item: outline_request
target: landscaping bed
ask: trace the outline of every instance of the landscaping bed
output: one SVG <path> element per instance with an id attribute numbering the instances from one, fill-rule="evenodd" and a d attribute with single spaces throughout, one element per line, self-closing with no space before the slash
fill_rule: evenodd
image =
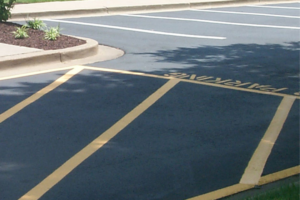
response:
<path id="1" fill-rule="evenodd" d="M 28 32 L 29 37 L 21 39 L 16 39 L 13 33 L 12 32 L 16 31 L 17 27 L 21 27 L 21 25 L 15 23 L 7 22 L 0 22 L 0 43 L 2 43 L 21 46 L 34 48 L 46 50 L 54 50 L 66 48 L 81 45 L 87 43 L 85 42 L 87 41 L 76 38 L 68 36 L 62 35 L 61 35 L 55 40 L 46 40 L 45 37 L 45 32 L 41 30 L 37 30 L 29 28 L 28 29 L 27 34 Z"/>

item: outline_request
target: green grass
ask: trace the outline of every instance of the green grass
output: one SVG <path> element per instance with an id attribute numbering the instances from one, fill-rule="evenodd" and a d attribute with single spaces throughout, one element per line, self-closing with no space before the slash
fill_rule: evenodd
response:
<path id="1" fill-rule="evenodd" d="M 292 184 L 287 184 L 279 187 L 258 195 L 244 199 L 245 200 L 299 200 L 300 198 L 300 193 L 299 184 L 294 184 L 294 183 Z"/>
<path id="2" fill-rule="evenodd" d="M 16 3 L 34 3 L 47 2 L 62 1 L 72 1 L 70 0 L 16 0 Z"/>

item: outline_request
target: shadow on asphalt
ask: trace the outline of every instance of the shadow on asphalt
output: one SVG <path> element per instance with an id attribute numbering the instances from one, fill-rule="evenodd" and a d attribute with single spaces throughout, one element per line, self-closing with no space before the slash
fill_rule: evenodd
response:
<path id="1" fill-rule="evenodd" d="M 202 46 L 190 48 L 179 48 L 172 50 L 162 50 L 155 52 L 143 53 L 139 53 L 139 55 L 149 55 L 155 58 L 156 62 L 182 64 L 183 68 L 170 68 L 159 71 L 154 71 L 150 73 L 163 74 L 173 72 L 180 72 L 190 74 L 204 75 L 209 76 L 220 77 L 223 79 L 227 79 L 240 80 L 246 82 L 256 82 L 263 85 L 271 85 L 277 88 L 286 87 L 290 90 L 286 93 L 293 93 L 299 91 L 299 57 L 300 42 L 290 42 L 285 45 L 271 44 L 262 45 L 256 44 L 237 44 L 226 46 Z"/>
<path id="2" fill-rule="evenodd" d="M 82 177 L 81 181 L 86 181 L 85 185 L 99 192 L 98 185 L 107 186 L 105 179 L 98 179 L 92 188 L 89 183 L 101 170 L 107 172 L 101 176 L 107 176 L 114 186 L 121 183 L 109 177 L 117 173 L 125 180 L 133 181 L 129 177 L 141 174 L 144 179 L 137 177 L 132 187 L 139 187 L 144 184 L 140 196 L 159 199 L 181 199 L 205 193 L 211 190 L 237 183 L 262 134 L 263 134 L 281 99 L 276 97 L 223 90 L 219 88 L 200 88 L 185 83 L 172 90 L 169 95 L 161 99 L 158 104 L 150 109 L 131 125 L 84 164 L 73 172 L 73 176 L 69 176 L 61 182 L 59 186 L 70 187 L 69 191 L 76 187 L 78 176 Z M 2 135 L 0 146 L 6 150 L 1 153 L 0 171 L 2 194 L 6 197 L 20 197 L 69 158 L 117 121 L 167 81 L 163 79 L 155 79 L 129 75 L 84 70 L 84 71 L 20 112 L 24 113 L 12 117 L 11 122 L 1 124 L 0 133 L 10 133 Z M 150 72 L 161 75 L 176 72 L 218 77 L 237 80 L 255 82 L 276 87 L 288 87 L 290 92 L 299 91 L 299 55 L 300 41 L 285 45 L 235 45 L 215 47 L 202 46 L 191 48 L 180 48 L 170 51 L 159 51 L 155 53 L 142 53 L 156 58 L 157 62 L 180 63 L 190 67 L 182 69 L 174 68 Z M 294 166 L 300 157 L 292 153 L 299 149 L 296 130 L 299 130 L 299 101 L 297 101 L 283 130 L 287 135 L 280 137 L 274 148 L 277 152 L 269 159 L 282 161 L 285 154 L 293 156 L 287 158 L 293 161 L 275 169 L 267 164 L 266 173 Z M 32 78 L 20 79 L 17 85 L 10 84 L 9 81 L 0 81 L 0 114 L 52 82 L 52 81 Z M 221 174 L 213 173 L 212 177 L 205 173 L 210 170 L 212 165 L 207 165 L 208 161 L 215 162 L 218 155 L 222 166 L 232 163 L 240 169 L 234 180 L 228 180 L 236 171 L 232 166 L 222 170 L 215 164 L 215 171 Z M 131 191 L 120 185 L 119 197 L 135 198 L 123 191 Z M 180 158 L 173 152 L 174 140 L 178 142 L 178 152 L 183 154 Z M 218 184 L 207 185 L 208 181 L 221 176 L 224 176 Z M 168 121 L 167 132 L 157 129 L 155 123 L 161 123 L 163 129 Z M 207 159 L 207 149 L 216 152 L 216 156 Z M 65 72 L 53 72 L 53 78 L 62 76 Z M 155 115 L 164 109 L 164 120 Z M 181 146 L 188 145 L 193 146 L 182 153 Z M 107 192 L 106 196 L 113 197 L 116 192 L 112 189 L 111 193 Z M 293 139 L 292 149 L 285 147 Z M 152 152 L 163 147 L 168 147 L 155 154 Z M 146 185 L 145 180 L 152 180 L 150 187 Z M 218 126 L 210 124 L 219 118 Z M 226 151 L 230 151 L 232 155 L 226 159 Z M 240 152 L 244 153 L 244 160 L 240 159 Z M 218 129 L 211 133 L 210 126 Z M 168 185 L 163 183 L 174 178 Z M 53 191 L 59 191 L 61 187 L 56 187 Z M 234 124 L 242 129 L 232 128 Z M 133 143 L 141 146 L 135 149 Z M 193 121 L 185 116 L 193 116 Z M 45 196 L 58 194 L 51 192 Z M 148 174 L 143 172 L 147 166 Z M 199 184 L 206 180 L 204 186 Z M 178 131 L 186 126 L 186 130 Z M 131 140 L 139 136 L 139 140 Z M 223 131 L 224 126 L 230 127 Z M 148 119 L 152 119 L 153 126 Z M 14 188 L 21 188 L 17 192 Z M 186 136 L 187 132 L 192 139 Z M 264 119 L 263 125 L 260 118 Z M 252 130 L 247 134 L 243 133 Z"/>

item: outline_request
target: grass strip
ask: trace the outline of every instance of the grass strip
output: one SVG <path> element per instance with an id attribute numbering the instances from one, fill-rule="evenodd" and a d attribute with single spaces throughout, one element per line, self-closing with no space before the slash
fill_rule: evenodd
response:
<path id="1" fill-rule="evenodd" d="M 282 185 L 278 187 L 268 191 L 261 194 L 256 195 L 252 197 L 245 198 L 244 200 L 299 200 L 300 198 L 300 191 L 299 184 L 295 183 L 290 183 L 292 184 L 288 184 Z"/>

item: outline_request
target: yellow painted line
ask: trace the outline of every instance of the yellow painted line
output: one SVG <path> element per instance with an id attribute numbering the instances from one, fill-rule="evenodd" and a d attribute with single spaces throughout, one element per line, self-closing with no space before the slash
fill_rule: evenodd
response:
<path id="1" fill-rule="evenodd" d="M 223 88 L 235 90 L 248 92 L 261 94 L 278 96 L 285 97 L 292 97 L 298 99 L 300 99 L 300 96 L 296 96 L 287 94 L 279 93 L 275 93 L 264 91 L 257 90 L 245 88 L 231 86 L 206 82 L 202 82 L 188 79 L 177 79 L 181 81 L 181 82 L 185 82 L 197 84 L 209 86 Z M 141 76 L 156 78 L 165 79 L 174 79 L 174 77 L 169 77 L 158 75 L 142 73 L 138 72 L 134 72 L 122 70 L 110 69 L 94 67 L 89 67 L 85 66 L 85 69 L 100 71 L 127 74 Z M 192 75 L 191 78 L 193 78 Z"/>
<path id="2" fill-rule="evenodd" d="M 93 70 L 98 71 L 109 72 L 125 74 L 134 75 L 149 77 L 165 79 L 171 79 L 171 77 L 159 76 L 161 75 L 148 74 L 140 72 L 135 72 L 123 70 L 112 69 L 96 67 L 85 66 L 85 69 Z M 172 79 L 174 79 L 173 77 Z M 181 80 L 180 78 L 179 80 Z"/>
<path id="3" fill-rule="evenodd" d="M 24 77 L 35 75 L 47 73 L 58 71 L 60 71 L 72 69 L 78 67 L 84 67 L 82 66 L 74 66 L 70 67 L 61 68 L 46 70 L 29 73 L 26 73 L 24 74 L 11 76 L 0 78 L 0 81 L 5 80 Z"/>
<path id="4" fill-rule="evenodd" d="M 258 185 L 262 185 L 286 178 L 292 176 L 299 174 L 300 174 L 300 165 L 284 170 L 268 175 L 261 177 L 261 179 L 259 181 Z"/>
<path id="5" fill-rule="evenodd" d="M 11 108 L 0 115 L 0 123 L 1 123 L 18 112 L 24 108 L 37 100 L 43 96 L 56 88 L 67 81 L 82 70 L 83 70 L 83 67 L 76 67 L 65 74 L 49 85 L 42 89 L 37 92 L 21 102 Z"/>
<path id="6" fill-rule="evenodd" d="M 265 134 L 261 140 L 246 168 L 244 173 L 239 183 L 246 184 L 258 184 L 266 162 L 278 137 L 285 122 L 289 112 L 295 100 L 295 98 L 288 97 L 284 97 L 277 110 Z"/>
<path id="7" fill-rule="evenodd" d="M 237 184 L 235 185 L 234 185 L 224 188 L 208 193 L 201 195 L 188 199 L 189 200 L 214 200 L 228 196 L 236 193 L 244 191 L 250 189 L 254 187 L 254 185 L 241 184 Z"/>
<path id="8" fill-rule="evenodd" d="M 249 189 L 254 188 L 255 185 L 251 184 L 243 184 L 239 183 L 234 185 L 217 190 L 201 195 L 188 199 L 189 200 L 214 200 L 232 195 Z M 280 180 L 300 173 L 300 165 L 295 167 L 294 167 L 284 170 L 271 174 L 261 177 L 260 181 L 259 181 L 258 185 L 263 185 Z"/>
<path id="9" fill-rule="evenodd" d="M 36 186 L 23 196 L 19 200 L 34 200 L 38 199 L 67 175 L 80 164 L 99 149 L 115 136 L 152 105 L 165 94 L 177 84 L 180 80 L 174 79 L 170 80 L 141 103 L 112 126 L 80 151 L 68 160 L 51 174 Z"/>
<path id="10" fill-rule="evenodd" d="M 206 82 L 202 82 L 196 81 L 185 79 L 179 79 L 183 82 L 187 82 L 197 84 L 210 86 L 215 87 L 230 89 L 235 90 L 248 92 L 262 94 L 277 96 L 286 97 L 290 97 L 298 99 L 300 99 L 300 96 L 296 96 L 287 94 L 279 93 L 275 93 L 263 91 L 251 89 L 238 87 L 230 86 L 219 84 L 210 83 Z"/>
<path id="11" fill-rule="evenodd" d="M 196 81 L 191 79 L 194 79 L 195 75 L 191 75 L 190 79 L 179 79 L 181 82 L 185 82 L 197 84 L 209 86 L 223 88 L 235 90 L 248 92 L 262 94 L 286 97 L 290 96 L 291 97 L 295 97 L 296 99 L 300 99 L 300 96 L 296 96 L 287 94 L 279 93 L 275 93 L 257 90 L 245 88 L 230 86 L 218 84 L 203 82 Z M 86 69 L 98 71 L 110 72 L 117 73 L 134 75 L 141 76 L 156 78 L 165 79 L 174 79 L 174 77 L 168 77 L 159 75 L 149 74 L 138 72 L 125 71 L 125 70 L 110 69 L 94 67 L 86 66 L 80 66 Z M 1 78 L 0 77 L 0 81 L 10 79 L 24 77 L 28 76 L 35 75 L 52 72 L 70 69 L 76 67 L 80 67 L 78 66 L 72 66 L 74 67 L 69 67 L 50 70 L 47 70 L 38 72 L 30 73 L 19 75 Z"/>
<path id="12" fill-rule="evenodd" d="M 190 80 L 194 80 L 196 78 L 196 74 L 192 74 L 190 78 Z"/>

